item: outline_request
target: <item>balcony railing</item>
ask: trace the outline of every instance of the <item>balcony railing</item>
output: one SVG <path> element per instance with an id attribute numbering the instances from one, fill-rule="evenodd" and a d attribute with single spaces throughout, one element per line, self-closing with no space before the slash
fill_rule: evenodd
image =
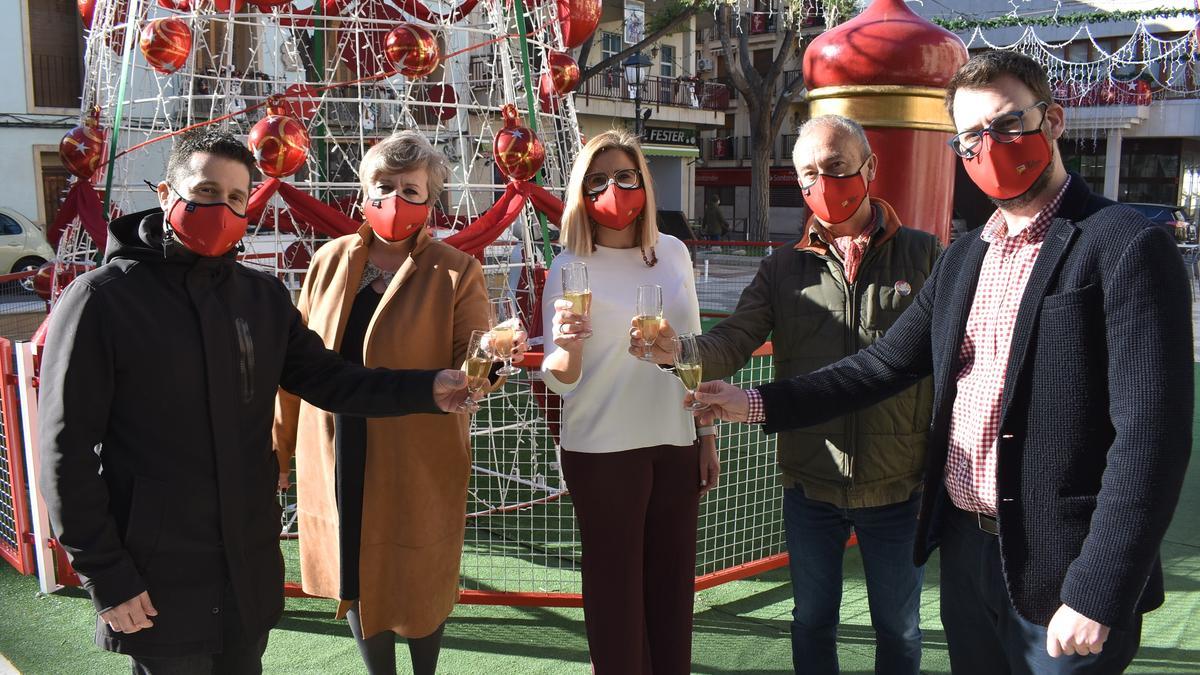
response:
<path id="1" fill-rule="evenodd" d="M 730 89 L 722 84 L 710 81 L 692 81 L 672 78 L 650 77 L 643 85 L 640 98 L 643 105 L 664 105 L 720 111 L 724 111 L 729 107 Z M 585 98 L 593 97 L 617 100 L 633 100 L 631 88 L 627 84 L 622 69 L 613 69 L 591 78 L 581 85 L 575 94 Z"/>

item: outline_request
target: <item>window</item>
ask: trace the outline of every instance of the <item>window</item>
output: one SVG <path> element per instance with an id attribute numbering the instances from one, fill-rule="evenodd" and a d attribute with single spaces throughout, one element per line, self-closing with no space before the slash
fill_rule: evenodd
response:
<path id="1" fill-rule="evenodd" d="M 79 93 L 82 89 L 82 58 L 80 45 L 79 22 L 75 1 L 67 0 L 27 0 L 30 42 L 30 65 L 34 107 L 79 108 Z"/>
<path id="2" fill-rule="evenodd" d="M 0 235 L 19 235 L 23 233 L 19 224 L 12 218 L 4 214 L 0 214 Z"/>
<path id="3" fill-rule="evenodd" d="M 602 35 L 601 48 L 602 46 L 602 59 L 607 59 L 617 54 L 621 49 L 621 45 L 622 35 L 617 33 L 604 32 Z"/>
<path id="4" fill-rule="evenodd" d="M 660 75 L 665 78 L 673 78 L 676 76 L 675 55 L 675 47 L 670 45 L 662 45 L 660 49 L 661 66 L 660 67 Z"/>
<path id="5" fill-rule="evenodd" d="M 769 189 L 769 207 L 789 207 L 793 208 L 804 207 L 805 204 L 801 190 L 797 184 L 791 184 L 787 185 L 772 185 Z"/>

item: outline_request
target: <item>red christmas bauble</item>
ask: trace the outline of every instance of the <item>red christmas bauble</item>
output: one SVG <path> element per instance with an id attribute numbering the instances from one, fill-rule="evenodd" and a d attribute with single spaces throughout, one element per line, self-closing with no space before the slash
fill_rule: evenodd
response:
<path id="1" fill-rule="evenodd" d="M 163 18 L 150 21 L 142 29 L 139 46 L 148 63 L 158 72 L 164 74 L 174 73 L 186 63 L 192 48 L 193 34 L 186 21 L 176 18 Z"/>
<path id="2" fill-rule="evenodd" d="M 504 175 L 516 181 L 530 180 L 539 171 L 545 161 L 545 147 L 533 131 L 520 123 L 516 107 L 512 104 L 506 104 L 502 109 L 505 125 L 496 135 L 493 145 L 493 154 L 496 164 Z"/>
<path id="3" fill-rule="evenodd" d="M 433 108 L 433 113 L 439 120 L 446 121 L 453 119 L 457 114 L 457 95 L 452 85 L 448 84 L 439 84 L 431 87 L 426 92 L 427 100 L 431 102 L 443 104 Z"/>
<path id="4" fill-rule="evenodd" d="M 95 268 L 95 263 L 64 263 L 51 260 L 41 265 L 35 273 L 32 280 L 33 289 L 36 294 L 47 302 L 51 301 L 55 291 L 59 294 L 76 278 Z"/>
<path id="5" fill-rule="evenodd" d="M 266 175 L 278 178 L 292 175 L 303 166 L 307 158 L 309 147 L 309 137 L 304 125 L 292 117 L 282 114 L 283 106 L 277 103 L 268 106 L 268 116 L 256 123 L 251 129 L 248 136 L 248 145 L 261 171 Z"/>
<path id="6" fill-rule="evenodd" d="M 104 144 L 107 132 L 99 126 L 99 110 L 95 109 L 84 120 L 82 124 L 71 129 L 60 141 L 59 152 L 63 164 L 71 174 L 85 180 L 90 179 L 100 165 L 105 152 Z"/>
<path id="7" fill-rule="evenodd" d="M 303 241 L 297 240 L 288 246 L 282 254 L 282 268 L 289 270 L 307 270 L 311 260 L 311 253 L 306 245 Z"/>
<path id="8" fill-rule="evenodd" d="M 212 8 L 221 13 L 240 12 L 244 10 L 246 0 L 201 0 L 205 4 L 211 4 Z"/>
<path id="9" fill-rule="evenodd" d="M 557 113 L 560 107 L 560 103 L 562 98 L 555 90 L 552 77 L 549 72 L 544 72 L 539 80 L 539 85 L 538 98 L 541 111 L 550 114 Z"/>
<path id="10" fill-rule="evenodd" d="M 186 12 L 191 11 L 192 5 L 191 0 L 158 0 L 159 6 L 166 9 Z"/>
<path id="11" fill-rule="evenodd" d="M 77 0 L 77 7 L 83 24 L 85 28 L 90 30 L 93 22 L 96 4 L 97 0 Z"/>
<path id="12" fill-rule="evenodd" d="M 292 84 L 285 88 L 282 114 L 301 120 L 307 121 L 313 118 L 320 106 L 319 96 L 313 86 L 305 84 Z"/>
<path id="13" fill-rule="evenodd" d="M 547 56 L 549 67 L 548 73 L 553 84 L 554 91 L 560 95 L 564 95 L 574 90 L 580 80 L 581 74 L 580 69 L 575 59 L 565 52 L 550 51 Z"/>
<path id="14" fill-rule="evenodd" d="M 441 62 L 439 45 L 432 32 L 421 26 L 410 23 L 402 23 L 389 33 L 385 42 L 385 55 L 389 62 L 402 74 L 410 78 L 424 77 L 432 72 Z"/>
<path id="15" fill-rule="evenodd" d="M 573 48 L 582 45 L 598 26 L 601 16 L 602 7 L 601 0 L 557 0 L 557 12 L 565 48 Z"/>

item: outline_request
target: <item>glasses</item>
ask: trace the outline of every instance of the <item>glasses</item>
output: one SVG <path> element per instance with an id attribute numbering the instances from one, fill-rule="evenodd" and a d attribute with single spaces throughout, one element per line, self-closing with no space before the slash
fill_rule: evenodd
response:
<path id="1" fill-rule="evenodd" d="M 471 396 L 466 399 L 460 407 L 463 412 L 478 412 L 479 406 L 474 400 L 486 387 L 489 383 L 489 375 L 493 361 L 485 346 L 487 335 L 486 331 L 477 330 L 472 332 L 465 362 L 465 368 L 467 375 L 467 388 Z"/>
<path id="2" fill-rule="evenodd" d="M 639 358 L 646 361 L 653 361 L 653 348 L 661 331 L 663 320 L 663 311 L 662 288 L 657 285 L 640 285 L 637 290 L 637 308 L 636 323 L 641 335 L 643 353 Z"/>
<path id="3" fill-rule="evenodd" d="M 494 358 L 504 362 L 504 366 L 496 372 L 500 375 L 508 376 L 517 374 L 521 371 L 512 365 L 512 357 L 515 351 L 515 333 L 524 330 L 519 309 L 514 299 L 507 297 L 489 300 L 491 326 L 489 342 L 490 350 Z"/>
<path id="4" fill-rule="evenodd" d="M 611 184 L 616 184 L 619 189 L 635 189 L 641 186 L 642 176 L 638 169 L 622 169 L 613 173 L 611 177 L 607 174 L 601 172 L 586 174 L 583 179 L 583 189 L 589 195 L 600 194 Z"/>
<path id="5" fill-rule="evenodd" d="M 562 287 L 564 299 L 572 303 L 572 311 L 586 318 L 590 315 L 591 294 L 586 265 L 582 260 L 564 265 L 562 272 Z M 579 334 L 581 338 L 591 337 L 591 331 Z"/>
<path id="6" fill-rule="evenodd" d="M 684 386 L 693 396 L 693 402 L 687 407 L 691 410 L 705 410 L 709 405 L 694 399 L 695 393 L 702 380 L 702 358 L 695 334 L 682 334 L 673 338 L 675 371 Z"/>
<path id="7" fill-rule="evenodd" d="M 977 130 L 967 131 L 954 135 L 948 142 L 953 151 L 960 157 L 970 159 L 978 155 L 983 135 L 987 134 L 997 143 L 1013 143 L 1021 136 L 1034 133 L 1038 133 L 1038 129 L 1026 130 L 1024 123 L 1024 115 L 1031 110 L 1042 108 L 1043 114 L 1043 120 L 1048 103 L 1043 101 L 1024 109 L 1000 115 L 984 128 Z"/>

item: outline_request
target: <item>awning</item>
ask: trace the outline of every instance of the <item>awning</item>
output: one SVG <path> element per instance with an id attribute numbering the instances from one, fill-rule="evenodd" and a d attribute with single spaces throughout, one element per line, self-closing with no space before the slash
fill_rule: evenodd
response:
<path id="1" fill-rule="evenodd" d="M 670 146 L 645 144 L 641 146 L 644 155 L 651 156 L 682 157 L 694 158 L 699 157 L 699 148 L 694 146 Z"/>

